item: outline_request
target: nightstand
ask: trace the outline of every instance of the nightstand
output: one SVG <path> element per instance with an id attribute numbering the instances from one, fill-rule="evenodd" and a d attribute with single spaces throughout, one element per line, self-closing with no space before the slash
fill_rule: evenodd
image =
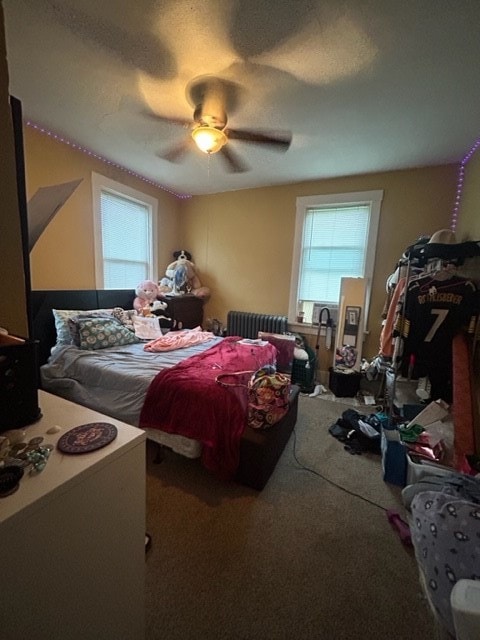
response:
<path id="1" fill-rule="evenodd" d="M 185 294 L 164 298 L 168 305 L 167 312 L 173 319 L 177 321 L 177 325 L 181 323 L 182 327 L 191 329 L 202 325 L 203 319 L 203 300 L 192 294 Z"/>

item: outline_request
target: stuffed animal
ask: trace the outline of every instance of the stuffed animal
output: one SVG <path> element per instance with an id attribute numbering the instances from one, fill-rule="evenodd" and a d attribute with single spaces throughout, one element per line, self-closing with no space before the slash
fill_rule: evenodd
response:
<path id="1" fill-rule="evenodd" d="M 113 317 L 117 319 L 120 323 L 130 330 L 134 331 L 133 319 L 132 317 L 135 312 L 134 310 L 125 310 L 120 307 L 114 307 L 111 313 Z"/>
<path id="2" fill-rule="evenodd" d="M 196 272 L 195 264 L 192 261 L 192 255 L 187 251 L 181 250 L 173 253 L 174 261 L 167 266 L 166 275 L 159 283 L 159 291 L 160 295 L 165 294 L 181 295 L 183 293 L 190 293 L 206 301 L 210 296 L 210 290 L 206 287 L 202 287 L 201 283 Z"/>
<path id="3" fill-rule="evenodd" d="M 137 286 L 135 291 L 137 296 L 134 300 L 133 305 L 137 315 L 141 315 L 144 317 L 157 317 L 161 328 L 173 329 L 176 325 L 176 321 L 171 318 L 167 312 L 168 303 L 156 298 L 159 293 L 157 284 L 151 280 L 147 280 L 142 282 Z"/>
<path id="4" fill-rule="evenodd" d="M 145 280 L 138 284 L 135 290 L 136 296 L 133 302 L 133 306 L 138 315 L 149 315 L 151 310 L 151 304 L 155 302 L 159 293 L 158 285 L 153 280 Z"/>
<path id="5" fill-rule="evenodd" d="M 150 315 L 159 318 L 159 324 L 161 328 L 173 329 L 176 325 L 176 321 L 174 320 L 168 315 L 167 310 L 168 304 L 163 301 L 157 300 L 150 304 Z"/>

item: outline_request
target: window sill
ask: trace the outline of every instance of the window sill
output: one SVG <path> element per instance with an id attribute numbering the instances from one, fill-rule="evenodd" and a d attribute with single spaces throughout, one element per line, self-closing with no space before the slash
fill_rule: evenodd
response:
<path id="1" fill-rule="evenodd" d="M 318 325 L 314 325 L 310 323 L 304 323 L 292 322 L 294 323 L 288 322 L 288 330 L 292 332 L 305 334 L 310 335 L 318 335 Z M 325 336 L 326 328 L 322 325 L 320 332 L 320 336 Z"/>
<path id="2" fill-rule="evenodd" d="M 309 323 L 288 322 L 288 331 L 298 333 L 309 335 L 318 335 L 318 325 L 314 325 Z M 321 326 L 320 336 L 326 336 L 326 326 Z M 363 330 L 364 339 L 369 335 L 370 331 L 367 329 Z M 337 328 L 333 325 L 333 334 L 334 336 Z"/>

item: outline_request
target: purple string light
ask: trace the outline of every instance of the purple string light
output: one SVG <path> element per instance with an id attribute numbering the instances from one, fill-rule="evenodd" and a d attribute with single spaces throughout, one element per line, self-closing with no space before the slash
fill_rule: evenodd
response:
<path id="1" fill-rule="evenodd" d="M 479 137 L 462 160 L 460 164 L 457 181 L 457 187 L 451 221 L 451 230 L 455 233 L 458 220 L 460 205 L 464 182 L 465 172 L 465 166 L 480 146 L 480 139 Z"/>
<path id="2" fill-rule="evenodd" d="M 135 177 L 178 198 L 183 199 L 190 198 L 190 195 L 180 194 L 168 189 L 162 185 L 135 172 L 125 167 L 107 159 L 82 146 L 67 139 L 31 121 L 26 121 L 26 125 L 45 135 L 49 136 L 58 142 L 65 144 L 78 151 L 79 151 L 104 163 L 114 167 Z"/>

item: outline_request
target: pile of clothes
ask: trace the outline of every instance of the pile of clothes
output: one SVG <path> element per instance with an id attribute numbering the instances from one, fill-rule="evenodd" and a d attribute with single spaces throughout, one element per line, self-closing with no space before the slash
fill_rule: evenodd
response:
<path id="1" fill-rule="evenodd" d="M 381 412 L 373 413 L 369 415 L 364 415 L 353 409 L 348 409 L 343 412 L 341 416 L 334 424 L 329 427 L 329 433 L 344 444 L 345 450 L 352 454 L 360 454 L 363 452 L 368 452 L 381 453 L 381 434 L 382 426 L 388 422 L 388 416 Z"/>

